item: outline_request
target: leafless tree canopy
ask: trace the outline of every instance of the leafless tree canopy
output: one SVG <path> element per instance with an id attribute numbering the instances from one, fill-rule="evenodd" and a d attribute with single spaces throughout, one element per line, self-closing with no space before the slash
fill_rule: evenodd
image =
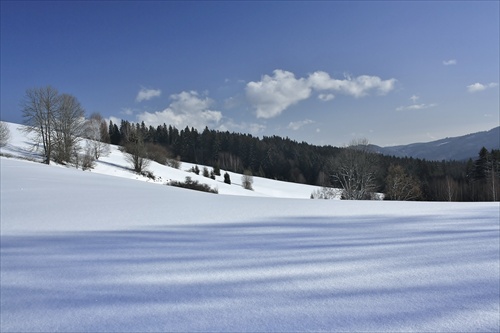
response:
<path id="1" fill-rule="evenodd" d="M 126 157 L 127 161 L 131 164 L 135 172 L 140 173 L 144 172 L 146 168 L 150 163 L 150 161 L 148 158 L 148 154 L 144 140 L 140 132 L 136 128 L 132 126 L 130 130 L 128 142 L 125 147 Z"/>
<path id="2" fill-rule="evenodd" d="M 22 115 L 26 126 L 25 131 L 31 134 L 34 134 L 34 143 L 42 145 L 45 163 L 49 164 L 52 157 L 53 142 L 52 144 L 55 118 L 57 111 L 60 107 L 61 101 L 57 90 L 50 86 L 40 88 L 28 89 L 24 99 L 21 104 L 22 108 Z"/>
<path id="3" fill-rule="evenodd" d="M 6 146 L 10 139 L 10 131 L 6 123 L 2 122 L 0 122 L 0 147 Z"/>
<path id="4" fill-rule="evenodd" d="M 422 194 L 420 186 L 417 180 L 410 176 L 405 172 L 404 168 L 399 165 L 391 165 L 388 171 L 388 175 L 386 179 L 386 195 L 388 199 L 395 200 L 415 200 L 420 199 Z"/>
<path id="5" fill-rule="evenodd" d="M 84 111 L 77 99 L 73 96 L 66 94 L 62 94 L 60 97 L 60 105 L 56 112 L 56 116 L 54 119 L 54 144 L 55 160 L 60 163 L 70 162 L 73 151 L 81 139 L 83 133 L 84 117 Z"/>
<path id="6" fill-rule="evenodd" d="M 103 118 L 99 113 L 93 113 L 85 123 L 84 130 L 84 135 L 87 139 L 91 140 L 88 147 L 91 152 L 96 160 L 100 158 L 100 156 L 105 155 L 108 151 L 109 135 L 105 120 Z"/>
<path id="7" fill-rule="evenodd" d="M 21 103 L 22 115 L 26 126 L 25 131 L 33 135 L 33 140 L 36 145 L 41 145 L 44 157 L 44 162 L 49 164 L 52 158 L 59 162 L 69 162 L 79 139 L 81 133 L 84 116 L 84 111 L 80 104 L 75 97 L 67 94 L 60 95 L 56 89 L 50 86 L 28 89 L 24 98 Z"/>
<path id="8" fill-rule="evenodd" d="M 349 200 L 361 200 L 370 198 L 372 193 L 376 191 L 376 171 L 377 155 L 369 151 L 368 140 L 361 140 L 359 141 L 354 141 L 337 156 L 332 162 L 332 168 L 333 170 L 332 177 L 335 183 L 339 184 L 343 190 L 343 198 Z"/>

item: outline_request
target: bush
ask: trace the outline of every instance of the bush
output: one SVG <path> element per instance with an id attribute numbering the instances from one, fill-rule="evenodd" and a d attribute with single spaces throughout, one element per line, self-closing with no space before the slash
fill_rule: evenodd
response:
<path id="1" fill-rule="evenodd" d="M 168 151 L 164 147 L 157 144 L 150 143 L 146 143 L 145 146 L 147 153 L 147 157 L 151 160 L 155 161 L 163 165 L 167 165 L 167 161 Z"/>
<path id="2" fill-rule="evenodd" d="M 200 191 L 217 194 L 219 190 L 215 189 L 212 189 L 209 185 L 205 184 L 201 184 L 197 181 L 192 180 L 192 178 L 188 176 L 187 176 L 184 182 L 174 181 L 170 182 L 171 187 L 172 186 L 179 187 L 193 190 Z"/>
<path id="3" fill-rule="evenodd" d="M 180 156 L 178 156 L 174 159 L 175 158 L 167 158 L 166 165 L 173 168 L 178 169 L 180 169 L 181 165 Z"/>
<path id="4" fill-rule="evenodd" d="M 242 187 L 248 190 L 253 190 L 253 178 L 252 173 L 250 170 L 246 170 L 245 169 L 244 174 L 242 177 Z"/>
<path id="5" fill-rule="evenodd" d="M 200 171 L 198 166 L 196 164 L 195 166 L 188 170 L 188 172 L 192 172 L 196 174 L 197 175 L 199 175 Z"/>
<path id="6" fill-rule="evenodd" d="M 85 153 L 83 155 L 81 159 L 81 166 L 83 171 L 88 170 L 94 168 L 95 164 L 95 159 L 94 155 L 90 149 L 87 149 Z"/>
<path id="7" fill-rule="evenodd" d="M 323 188 L 313 191 L 311 195 L 311 199 L 336 199 L 338 195 L 336 189 L 328 187 L 323 187 Z"/>
<path id="8" fill-rule="evenodd" d="M 143 171 L 142 170 L 141 175 L 153 180 L 154 182 L 156 179 L 156 178 L 153 173 L 154 172 L 148 171 Z"/>

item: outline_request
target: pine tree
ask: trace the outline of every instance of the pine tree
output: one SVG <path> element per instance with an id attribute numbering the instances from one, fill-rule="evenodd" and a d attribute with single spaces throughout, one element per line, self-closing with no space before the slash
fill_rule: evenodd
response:
<path id="1" fill-rule="evenodd" d="M 225 171 L 224 178 L 224 183 L 229 184 L 231 184 L 230 175 L 226 172 Z"/>
<path id="2" fill-rule="evenodd" d="M 208 178 L 210 175 L 207 167 L 204 167 L 203 170 L 203 176 Z"/>
<path id="3" fill-rule="evenodd" d="M 213 172 L 216 176 L 220 176 L 221 175 L 220 171 L 220 167 L 218 162 L 216 162 L 214 168 L 213 167 Z"/>

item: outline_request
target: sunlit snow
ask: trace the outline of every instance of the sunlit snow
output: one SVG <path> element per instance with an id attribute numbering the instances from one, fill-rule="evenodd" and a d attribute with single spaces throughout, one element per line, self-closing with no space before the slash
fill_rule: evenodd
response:
<path id="1" fill-rule="evenodd" d="M 130 172 L 115 146 L 92 172 L 1 157 L 1 304 L 0 332 L 51 331 L 69 332 L 218 331 L 244 332 L 293 331 L 462 331 L 499 331 L 500 257 L 499 203 L 448 203 L 318 200 L 307 199 L 315 187 L 255 178 L 254 191 L 243 190 L 240 175 L 232 174 L 233 186 L 199 176 L 199 180 L 218 187 L 220 195 L 191 191 L 146 181 Z M 183 163 L 181 171 L 152 164 L 151 170 L 164 181 L 171 179 L 183 180 L 188 166 Z M 27 156 L 26 139 L 16 132 L 9 146 L 2 148 L 3 153 Z"/>

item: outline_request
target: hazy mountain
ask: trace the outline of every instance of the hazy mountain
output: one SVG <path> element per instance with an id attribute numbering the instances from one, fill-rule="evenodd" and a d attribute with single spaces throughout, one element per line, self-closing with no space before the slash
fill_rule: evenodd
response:
<path id="1" fill-rule="evenodd" d="M 487 131 L 479 132 L 457 137 L 447 138 L 425 143 L 418 143 L 387 147 L 373 146 L 376 151 L 386 155 L 391 155 L 399 157 L 411 157 L 429 160 L 464 160 L 477 157 L 480 149 L 485 146 L 488 150 L 495 149 L 500 149 L 500 126 Z"/>

